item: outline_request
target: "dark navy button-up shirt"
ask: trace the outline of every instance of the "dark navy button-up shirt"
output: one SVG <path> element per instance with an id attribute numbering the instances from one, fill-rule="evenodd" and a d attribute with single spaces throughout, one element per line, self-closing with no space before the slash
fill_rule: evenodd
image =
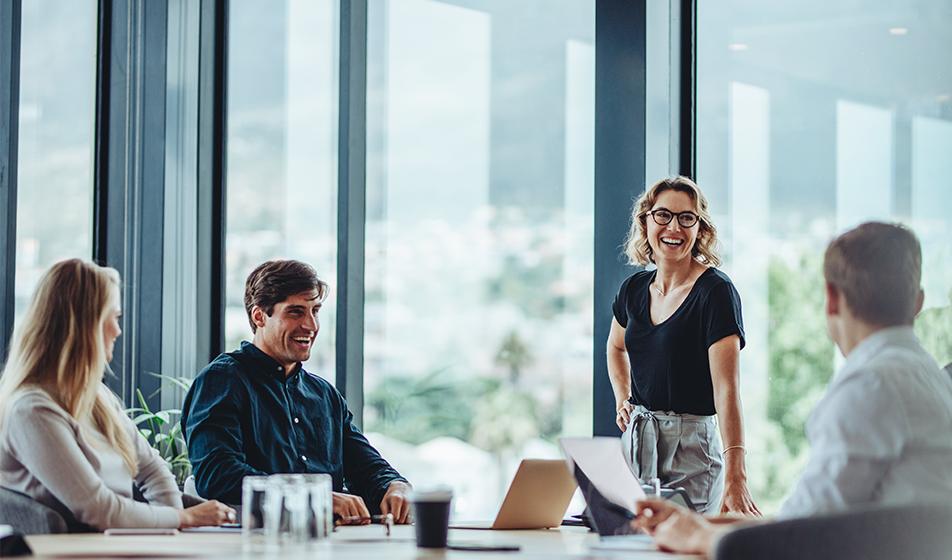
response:
<path id="1" fill-rule="evenodd" d="M 240 503 L 243 476 L 282 473 L 326 473 L 332 475 L 334 492 L 347 491 L 362 497 L 369 509 L 376 512 L 389 484 L 395 480 L 406 481 L 373 447 L 353 423 L 353 416 L 341 394 L 325 380 L 300 368 L 287 378 L 283 367 L 251 343 L 243 342 L 239 350 L 220 355 L 197 375 L 185 399 L 181 421 L 199 495 L 234 505 Z"/>

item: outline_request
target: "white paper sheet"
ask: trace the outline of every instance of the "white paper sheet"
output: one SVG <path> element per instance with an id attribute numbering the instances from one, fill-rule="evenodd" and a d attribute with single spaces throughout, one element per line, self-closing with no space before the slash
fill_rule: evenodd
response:
<path id="1" fill-rule="evenodd" d="M 559 442 L 567 458 L 570 470 L 574 471 L 574 466 L 577 465 L 600 493 L 608 500 L 633 512 L 636 510 L 636 502 L 646 497 L 640 483 L 625 462 L 619 439 L 604 437 L 594 438 L 560 438 Z"/>

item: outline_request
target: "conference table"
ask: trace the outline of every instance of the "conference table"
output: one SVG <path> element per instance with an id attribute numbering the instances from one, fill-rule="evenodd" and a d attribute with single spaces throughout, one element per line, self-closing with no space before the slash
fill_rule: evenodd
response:
<path id="1" fill-rule="evenodd" d="M 597 535 L 581 527 L 563 527 L 558 529 L 521 531 L 495 531 L 464 529 L 450 529 L 450 543 L 461 543 L 518 545 L 521 549 L 516 552 L 417 549 L 412 526 L 397 526 L 387 538 L 382 525 L 339 527 L 330 539 L 311 544 L 306 547 L 285 547 L 268 549 L 244 547 L 241 533 L 209 532 L 185 532 L 174 535 L 107 536 L 102 534 L 40 535 L 26 537 L 37 558 L 56 558 L 74 560 L 101 558 L 146 559 L 211 559 L 216 558 L 264 560 L 270 558 L 286 560 L 323 559 L 421 559 L 546 558 L 583 558 L 587 559 L 614 558 L 671 560 L 697 557 L 673 555 L 657 551 L 647 542 L 641 550 L 615 551 L 590 549 L 599 542 Z"/>

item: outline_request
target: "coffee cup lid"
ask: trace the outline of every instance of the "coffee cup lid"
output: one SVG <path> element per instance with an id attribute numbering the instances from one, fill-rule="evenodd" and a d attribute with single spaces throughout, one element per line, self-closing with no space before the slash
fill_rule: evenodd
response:
<path id="1" fill-rule="evenodd" d="M 411 501 L 420 502 L 439 502 L 450 501 L 453 496 L 453 491 L 451 487 L 443 485 L 438 486 L 424 487 L 412 490 L 410 497 Z"/>

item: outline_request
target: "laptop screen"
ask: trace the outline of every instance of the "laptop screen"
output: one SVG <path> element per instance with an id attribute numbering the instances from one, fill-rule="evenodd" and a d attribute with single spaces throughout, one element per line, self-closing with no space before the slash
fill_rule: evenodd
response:
<path id="1" fill-rule="evenodd" d="M 635 516 L 631 511 L 610 501 L 599 492 L 580 468 L 575 464 L 574 475 L 588 507 L 588 514 L 592 524 L 600 536 L 608 536 L 636 534 L 636 530 L 632 528 L 630 522 Z"/>

